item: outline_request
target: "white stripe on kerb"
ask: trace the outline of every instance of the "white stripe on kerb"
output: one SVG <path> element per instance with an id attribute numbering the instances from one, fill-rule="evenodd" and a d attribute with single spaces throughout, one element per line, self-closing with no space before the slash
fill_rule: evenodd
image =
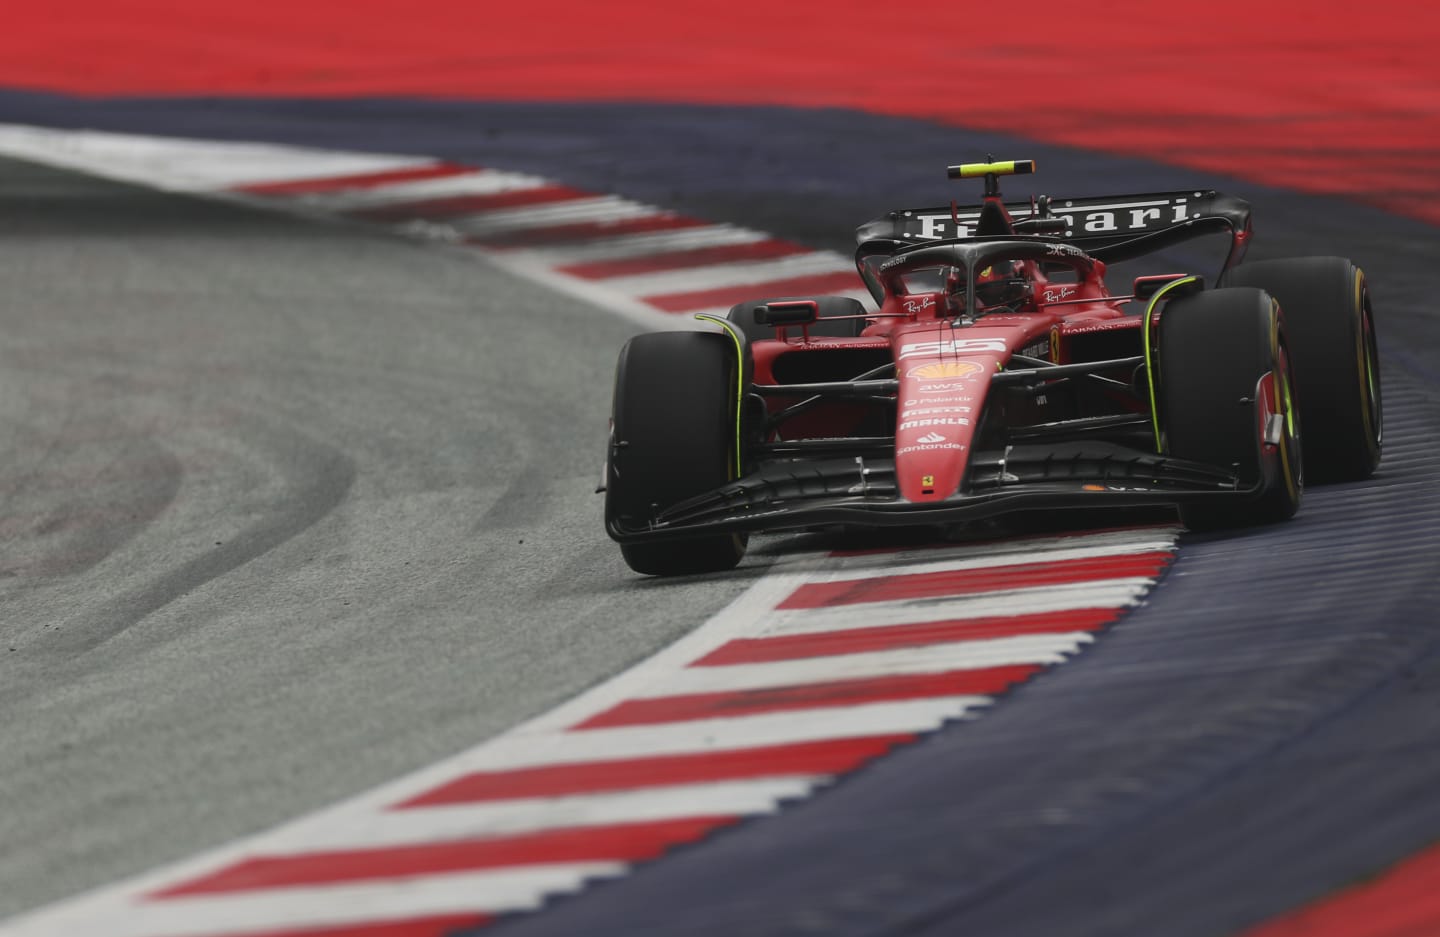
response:
<path id="1" fill-rule="evenodd" d="M 687 668 L 639 691 L 636 698 L 655 698 L 702 693 L 737 692 L 770 688 L 807 686 L 820 683 L 1022 665 L 1051 665 L 1059 663 L 1093 638 L 1089 633 L 1072 631 L 920 645 L 889 650 L 799 658 L 780 661 Z"/>
<path id="2" fill-rule="evenodd" d="M 277 180 L 296 181 L 433 166 L 437 160 L 411 156 L 350 153 L 267 144 L 176 139 L 90 131 L 68 131 L 0 123 L 0 152 L 114 179 L 136 182 L 165 190 L 206 192 Z"/>
<path id="3" fill-rule="evenodd" d="M 578 222 L 599 221 L 616 221 L 664 214 L 660 208 L 614 196 L 597 196 L 571 199 L 527 207 L 508 208 L 504 210 L 447 217 L 440 220 L 464 234 L 482 235 L 559 226 Z"/>
<path id="4" fill-rule="evenodd" d="M 825 565 L 825 569 L 848 570 L 870 568 L 888 568 L 915 562 L 932 562 L 981 556 L 1032 555 L 1038 559 L 1057 549 L 1072 549 L 1127 544 L 1137 553 L 1154 549 L 1173 550 L 1178 531 L 1176 527 L 1160 527 L 1086 533 L 1073 535 L 1018 538 L 1012 540 L 928 545 L 918 549 L 864 553 L 846 556 L 832 556 Z M 920 400 L 915 406 L 934 406 Z"/>
<path id="5" fill-rule="evenodd" d="M 352 814 L 299 825 L 264 842 L 264 855 L 288 855 L 324 851 L 417 845 L 626 823 L 656 822 L 706 816 L 749 816 L 773 813 L 780 801 L 804 796 L 828 777 L 823 775 L 792 775 L 754 779 L 702 782 L 540 798 L 526 798 L 380 811 L 358 817 Z"/>
<path id="6" fill-rule="evenodd" d="M 312 210 L 338 212 L 346 212 L 407 202 L 459 196 L 484 195 L 538 188 L 549 184 L 547 179 L 537 176 L 488 170 L 478 170 L 463 174 L 327 192 L 269 195 L 265 197 L 287 199 Z"/>
<path id="7" fill-rule="evenodd" d="M 1067 547 L 1058 546 L 1043 552 L 993 550 L 983 553 L 976 551 L 964 558 L 936 559 L 932 561 L 901 563 L 881 568 L 841 568 L 816 577 L 813 582 L 824 582 L 891 578 L 914 575 L 973 570 L 978 572 L 999 567 L 1018 566 L 1042 566 L 1054 562 L 1122 557 L 1137 554 L 1168 551 L 1173 545 L 1172 541 L 1157 539 L 1147 542 L 1123 542 Z"/>
<path id="8" fill-rule="evenodd" d="M 989 704 L 989 696 L 958 696 L 866 704 L 828 712 L 807 710 L 718 719 L 554 733 L 538 736 L 506 735 L 447 764 L 452 776 L 472 771 L 556 765 L 590 761 L 731 751 L 740 749 L 871 736 L 927 732 L 952 719 Z"/>
<path id="9" fill-rule="evenodd" d="M 207 934 L 239 935 L 281 929 L 381 923 L 419 916 L 474 912 L 478 914 L 535 909 L 546 896 L 577 890 L 586 880 L 623 874 L 629 866 L 621 862 L 588 862 L 525 866 L 518 868 L 319 886 L 291 887 L 171 898 L 160 901 L 81 901 L 30 919 L 22 918 L 10 922 L 5 937 L 57 937 L 71 934 L 110 937 L 200 937 Z"/>
<path id="10" fill-rule="evenodd" d="M 766 233 L 727 225 L 708 225 L 666 231 L 598 238 L 573 244 L 511 248 L 506 250 L 506 256 L 521 256 L 540 262 L 558 266 L 574 264 L 622 260 L 668 254 L 680 251 L 719 246 L 738 245 L 770 240 L 772 236 Z"/>
<path id="11" fill-rule="evenodd" d="M 835 631 L 993 617 L 1003 617 L 1091 609 L 1112 610 L 1134 605 L 1154 583 L 1148 576 L 1058 586 L 1045 586 L 979 593 L 963 597 L 942 597 L 867 603 L 826 608 L 782 610 L 768 616 L 755 631 L 756 636 L 821 633 Z"/>

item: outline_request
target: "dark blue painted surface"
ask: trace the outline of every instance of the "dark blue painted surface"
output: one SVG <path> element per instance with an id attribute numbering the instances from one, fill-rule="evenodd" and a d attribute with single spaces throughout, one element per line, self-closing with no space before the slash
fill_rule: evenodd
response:
<path id="1" fill-rule="evenodd" d="M 640 934 L 1012 935 L 1225 934 L 1343 884 L 1440 838 L 1440 589 L 1440 468 L 1433 451 L 1440 426 L 1434 275 L 1440 256 L 1433 229 L 1374 211 L 1156 166 L 907 121 L 840 112 L 379 102 L 90 102 L 0 94 L 0 119 L 437 155 L 529 171 L 844 250 L 854 223 L 901 204 L 941 202 L 953 192 L 938 167 L 984 152 L 1041 159 L 1039 190 L 1073 194 L 1213 185 L 1245 195 L 1256 203 L 1257 256 L 1336 252 L 1356 259 L 1372 277 L 1386 370 L 1388 447 L 1380 475 L 1369 483 L 1311 491 L 1299 520 L 1246 535 L 1186 538 L 1179 561 L 1144 608 L 1125 619 L 1079 659 L 1032 682 L 977 722 L 952 726 L 776 818 L 754 821 L 536 915 L 512 918 L 486 933 L 507 935 Z M 1323 431 L 1323 420 L 1307 414 L 1307 432 Z M 1185 254 L 1159 264 L 1189 265 Z"/>

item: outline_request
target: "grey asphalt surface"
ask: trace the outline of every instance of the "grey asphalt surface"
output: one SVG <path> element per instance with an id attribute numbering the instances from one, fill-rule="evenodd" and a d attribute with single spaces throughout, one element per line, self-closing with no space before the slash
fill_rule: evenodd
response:
<path id="1" fill-rule="evenodd" d="M 750 225 L 840 250 L 850 223 L 881 208 L 933 200 L 933 167 L 953 154 L 987 150 L 1037 157 L 1048 167 L 1044 190 L 1076 193 L 1218 184 L 1255 200 L 1260 257 L 1321 251 L 1352 255 L 1371 275 L 1379 305 L 1391 432 L 1381 475 L 1359 486 L 1313 490 L 1296 523 L 1252 534 L 1186 539 L 1176 571 L 1092 651 L 1010 696 L 995 714 L 938 734 L 839 784 L 836 790 L 779 817 L 742 826 L 546 911 L 505 921 L 503 933 L 1219 934 L 1314 898 L 1428 844 L 1440 829 L 1432 795 L 1440 764 L 1434 757 L 1440 683 L 1432 610 L 1438 600 L 1432 521 L 1439 509 L 1431 445 L 1438 423 L 1431 351 L 1440 340 L 1426 270 L 1435 269 L 1434 228 L 1344 203 L 1284 193 L 1233 180 L 1192 180 L 1190 172 L 1002 140 L 992 147 L 965 131 L 878 119 L 877 132 L 860 133 L 857 114 L 746 112 L 729 131 L 710 117 L 651 109 L 426 105 L 444 111 L 438 119 L 407 123 L 403 139 L 391 126 L 396 114 L 375 102 L 41 102 L 62 125 L 254 137 L 336 147 L 409 150 L 563 177 L 568 182 Z M 259 825 L 385 778 L 429 757 L 413 750 L 432 744 L 438 756 L 529 712 L 508 688 L 522 681 L 506 669 L 476 672 L 475 680 L 499 681 L 494 692 L 454 677 L 436 658 L 481 657 L 477 619 L 505 588 L 463 583 L 432 591 L 423 632 L 417 622 L 359 621 L 360 638 L 316 609 L 411 558 L 343 564 L 313 578 L 303 601 L 289 583 L 308 556 L 291 548 L 342 523 L 341 543 L 370 514 L 350 511 L 369 473 L 359 471 L 342 497 L 344 470 L 334 459 L 308 458 L 306 472 L 283 477 L 309 493 L 312 507 L 302 518 L 272 508 L 267 528 L 252 511 L 268 497 L 251 480 L 211 491 L 217 517 L 261 527 L 247 549 L 213 558 L 203 540 L 189 552 L 175 550 L 164 573 L 118 605 L 113 593 L 93 608 L 122 617 L 156 609 L 123 635 L 129 643 L 149 635 L 150 647 L 196 624 L 187 616 L 194 596 L 225 588 L 225 602 L 277 610 L 248 618 L 255 645 L 274 643 L 296 616 L 291 607 L 317 620 L 302 633 L 326 636 L 309 660 L 343 648 L 343 667 L 375 670 L 392 679 L 384 686 L 434 701 L 392 714 L 382 708 L 338 707 L 352 717 L 344 733 L 304 710 L 298 718 L 288 708 L 312 706 L 317 671 L 331 680 L 330 692 L 353 703 L 361 678 L 331 675 L 298 653 L 257 669 L 249 684 L 287 697 L 273 704 L 240 691 L 222 703 L 195 707 L 198 729 L 179 722 L 191 718 L 182 699 L 171 708 L 174 748 L 197 761 L 168 788 L 171 798 L 196 797 L 170 815 L 202 818 L 190 827 L 118 828 L 96 861 L 146 847 L 151 859 L 136 859 L 135 867 L 193 850 L 175 843 L 227 838 L 221 822 L 207 833 L 209 809 Z M 450 267 L 456 256 L 439 249 L 247 213 L 205 208 L 228 219 L 191 225 L 213 236 L 176 251 L 160 273 L 168 291 L 194 280 L 234 294 L 275 288 L 233 270 L 248 251 L 274 258 L 289 253 L 275 274 L 295 295 L 309 296 L 331 309 L 325 328 L 312 324 L 310 308 L 277 326 L 274 305 L 251 298 L 245 315 L 264 314 L 286 369 L 309 374 L 288 392 L 306 387 L 303 407 L 264 381 L 229 379 L 205 419 L 230 421 L 234 410 L 265 421 L 269 449 L 262 452 L 276 476 L 295 447 L 278 430 L 302 431 L 351 457 L 382 451 L 396 478 L 430 479 L 442 449 L 425 462 L 372 441 L 367 448 L 341 441 L 365 435 L 380 417 L 356 402 L 341 405 L 327 386 L 340 383 L 349 394 L 401 396 L 395 385 L 420 356 L 370 344 L 344 358 L 371 356 L 390 363 L 384 376 L 338 382 L 326 331 L 336 320 L 376 320 L 395 312 L 426 327 L 418 330 L 446 347 L 440 359 L 452 366 L 477 349 L 456 346 L 455 329 L 439 329 L 428 308 L 381 297 L 434 295 L 449 310 L 498 319 L 518 349 L 544 346 L 533 316 L 557 314 L 550 300 L 516 297 L 498 312 L 465 291 L 471 275 Z M 609 640 L 564 649 L 601 671 L 647 641 L 614 622 L 631 621 L 636 608 L 656 610 L 634 627 L 672 636 L 700 621 L 691 584 L 638 587 L 597 534 L 598 505 L 587 500 L 595 469 L 586 452 L 599 450 L 599 429 L 571 472 L 554 465 L 554 478 L 578 478 L 574 496 L 541 467 L 525 483 L 568 493 L 553 510 L 515 500 L 508 522 L 525 545 L 480 536 L 443 553 L 422 551 L 426 581 L 454 582 L 457 562 L 476 578 L 507 579 L 532 604 L 535 590 L 569 588 L 589 601 L 553 604 L 559 615 L 581 612 L 573 631 L 564 621 L 543 621 L 539 634 L 556 644 L 600 630 Z M 616 338 L 594 366 L 589 398 L 555 403 L 575 370 L 590 360 L 593 335 L 625 333 L 604 315 L 577 310 L 556 333 L 578 346 L 504 357 L 498 375 L 536 369 L 562 384 L 529 398 L 549 421 L 505 439 L 505 455 L 531 453 L 549 435 L 601 424 Z M 422 434 L 421 423 L 435 422 L 432 438 L 456 448 L 482 448 L 485 431 L 458 402 L 436 400 L 454 387 L 475 409 L 520 384 L 444 382 L 430 370 L 413 385 L 409 415 L 390 433 Z M 160 204 L 199 206 L 150 198 L 97 207 L 90 228 L 131 228 L 131 253 L 148 251 L 149 229 Z M 553 577 L 527 573 L 537 560 L 524 551 L 567 507 L 591 513 L 556 548 L 570 551 Z M 215 655 L 157 652 L 176 675 L 149 684 L 200 699 L 216 692 L 202 672 Z M 113 723 L 115 744 L 167 756 L 145 721 Z M 585 679 L 535 666 L 526 672 L 547 700 L 568 696 Z M 133 516 L 155 513 L 158 524 L 170 521 L 164 484 L 150 484 L 143 496 L 124 496 Z M 231 431 L 223 466 L 254 465 L 261 432 Z M 138 801 L 110 791 L 76 792 L 71 803 L 97 803 L 92 816 L 123 813 Z M 116 477 L 165 467 L 138 443 L 115 458 Z M 46 372 L 39 356 L 0 348 L 0 371 Z M 115 370 L 95 369 L 91 394 L 119 407 Z M 64 331 L 51 347 L 80 362 L 89 332 Z M 109 318 L 105 343 L 89 337 L 91 358 L 119 346 L 128 332 Z M 910 144 L 898 174 L 874 139 L 903 138 Z M 210 714 L 226 705 L 265 707 L 241 727 Z M 225 573 L 197 592 L 165 605 L 177 581 Z M 168 436 L 166 452 L 188 455 L 193 468 L 174 505 L 202 480 L 200 455 L 177 449 Z M 287 785 L 303 793 L 272 814 L 242 801 L 286 800 L 273 792 Z M 335 281 L 342 254 L 362 257 L 356 283 Z M 649 131 L 655 121 L 681 134 L 682 144 L 660 149 Z M 483 528 L 490 488 L 474 499 L 466 519 Z M 66 269 L 113 287 L 110 267 Z M 126 657 L 101 658 L 95 652 L 71 653 L 126 673 Z M 145 787 L 139 815 L 157 817 L 160 795 Z M 350 729 L 357 714 L 386 721 L 374 733 Z M 54 208 L 33 210 L 30 240 L 48 224 Z M 22 408 L 8 391 L 0 403 L 6 427 Z M 382 639 L 398 642 L 386 667 L 373 659 Z M 407 681 L 403 663 L 424 655 L 427 669 Z M 95 821 L 40 830 L 40 835 L 97 828 Z M 834 144 L 837 156 L 817 166 L 806 156 Z M 1157 258 L 1164 269 L 1189 269 L 1189 257 Z M 65 310 L 54 298 L 34 305 L 34 316 Z M 72 510 L 85 502 L 74 484 L 61 501 Z M 115 545 L 127 534 L 91 535 L 84 542 Z M 469 484 L 463 467 L 438 473 L 455 484 Z M 461 526 L 448 512 L 420 512 L 437 523 Z M 468 606 L 456 593 L 470 587 L 486 601 Z M 15 213 L 0 208 L 0 235 L 11 230 Z M 71 715 L 52 705 L 49 732 Z M 211 367 L 185 394 L 225 373 Z M 0 270 L 24 270 L 14 257 L 0 255 Z M 240 350 L 206 358 L 233 367 Z M 736 592 L 753 570 L 718 585 Z M 0 840 L 9 844 L 10 815 L 0 816 Z M 248 552 L 294 538 L 247 563 Z M 35 521 L 60 533 L 80 523 Z M 213 739 L 217 725 L 230 732 L 228 747 Z M 102 407 L 98 432 L 116 432 Z M 17 312 L 0 305 L 9 335 Z M 7 514 L 24 513 L 9 488 Z M 206 442 L 222 435 L 214 423 L 203 426 Z M 127 390 L 129 400 L 148 400 L 153 391 Z M 0 760 L 0 785 L 16 774 Z M 63 244 L 60 255 L 75 257 L 76 243 Z M 327 253 L 311 242 L 343 243 Z M 226 615 L 227 606 L 208 606 L 208 615 Z"/>
<path id="2" fill-rule="evenodd" d="M 0 159 L 0 729 L 0 917 L 39 905 L 264 828 L 470 746 L 563 700 L 681 636 L 742 591 L 763 570 L 763 555 L 729 576 L 657 584 L 632 577 L 601 530 L 598 479 L 614 358 L 631 327 L 602 311 L 535 290 L 456 250 L 109 183 Z"/>

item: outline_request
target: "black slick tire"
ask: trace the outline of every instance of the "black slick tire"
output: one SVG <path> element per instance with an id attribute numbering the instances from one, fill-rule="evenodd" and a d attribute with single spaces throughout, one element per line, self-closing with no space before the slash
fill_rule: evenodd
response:
<path id="1" fill-rule="evenodd" d="M 1182 504 L 1181 519 L 1192 530 L 1222 529 L 1281 521 L 1296 514 L 1304 487 L 1299 417 L 1295 401 L 1282 311 L 1269 295 L 1257 289 L 1222 289 L 1174 299 L 1163 308 L 1158 324 L 1157 402 L 1166 453 L 1176 457 L 1236 469 L 1242 487 L 1262 487 L 1254 500 L 1218 498 Z M 1262 393 L 1262 379 L 1271 374 L 1274 412 L 1281 417 L 1278 440 L 1273 444 L 1261 444 L 1270 423 Z"/>
<path id="2" fill-rule="evenodd" d="M 1254 262 L 1228 271 L 1221 285 L 1262 288 L 1280 302 L 1286 321 L 1295 378 L 1296 396 L 1307 417 L 1309 427 L 1304 456 L 1306 477 L 1313 482 L 1341 482 L 1368 478 L 1379 465 L 1384 435 L 1379 363 L 1371 301 L 1363 272 L 1347 259 L 1338 257 L 1305 257 Z"/>
<path id="3" fill-rule="evenodd" d="M 729 334 L 678 331 L 643 334 L 633 338 L 623 347 L 618 362 L 612 414 L 613 434 L 607 471 L 605 512 L 608 527 L 643 528 L 658 511 L 722 485 L 735 476 L 736 460 L 737 352 Z M 622 556 L 633 571 L 647 575 L 670 576 L 714 572 L 734 568 L 743 556 L 748 540 L 743 534 L 719 534 L 687 539 L 621 543 Z"/>
<path id="4" fill-rule="evenodd" d="M 727 319 L 741 329 L 750 342 L 776 338 L 776 328 L 756 321 L 755 308 L 771 302 L 801 299 L 814 300 L 817 304 L 818 320 L 806 328 L 809 335 L 819 337 L 858 337 L 868 323 L 862 318 L 852 318 L 866 315 L 866 310 L 860 302 L 850 297 L 832 296 L 814 297 L 777 297 L 735 304 L 728 312 Z M 787 330 L 791 335 L 799 335 L 799 327 L 792 327 Z"/>

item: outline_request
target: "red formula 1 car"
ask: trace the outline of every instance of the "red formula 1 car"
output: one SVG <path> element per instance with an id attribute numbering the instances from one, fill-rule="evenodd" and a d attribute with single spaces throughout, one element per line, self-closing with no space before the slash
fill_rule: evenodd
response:
<path id="1" fill-rule="evenodd" d="M 717 330 L 637 335 L 620 354 L 604 487 L 606 528 L 638 573 L 669 575 L 727 569 L 740 561 L 749 532 L 837 526 L 946 525 L 1010 511 L 1175 505 L 1191 529 L 1233 526 L 1289 519 L 1300 505 L 1303 480 L 1352 480 L 1371 475 L 1380 460 L 1382 420 L 1378 362 L 1369 292 L 1362 271 L 1341 257 L 1310 257 L 1239 265 L 1251 235 L 1248 203 L 1213 191 L 1005 203 L 997 177 L 1034 171 L 1032 161 L 991 162 L 950 167 L 951 178 L 983 178 L 986 192 L 980 206 L 895 211 L 858 229 L 857 269 L 879 307 L 877 313 L 846 297 L 777 298 L 736 305 Z M 1130 295 L 1111 295 L 1104 282 L 1107 266 L 1213 231 L 1229 235 L 1229 247 L 1216 288 L 1189 274 L 1139 277 Z"/>

